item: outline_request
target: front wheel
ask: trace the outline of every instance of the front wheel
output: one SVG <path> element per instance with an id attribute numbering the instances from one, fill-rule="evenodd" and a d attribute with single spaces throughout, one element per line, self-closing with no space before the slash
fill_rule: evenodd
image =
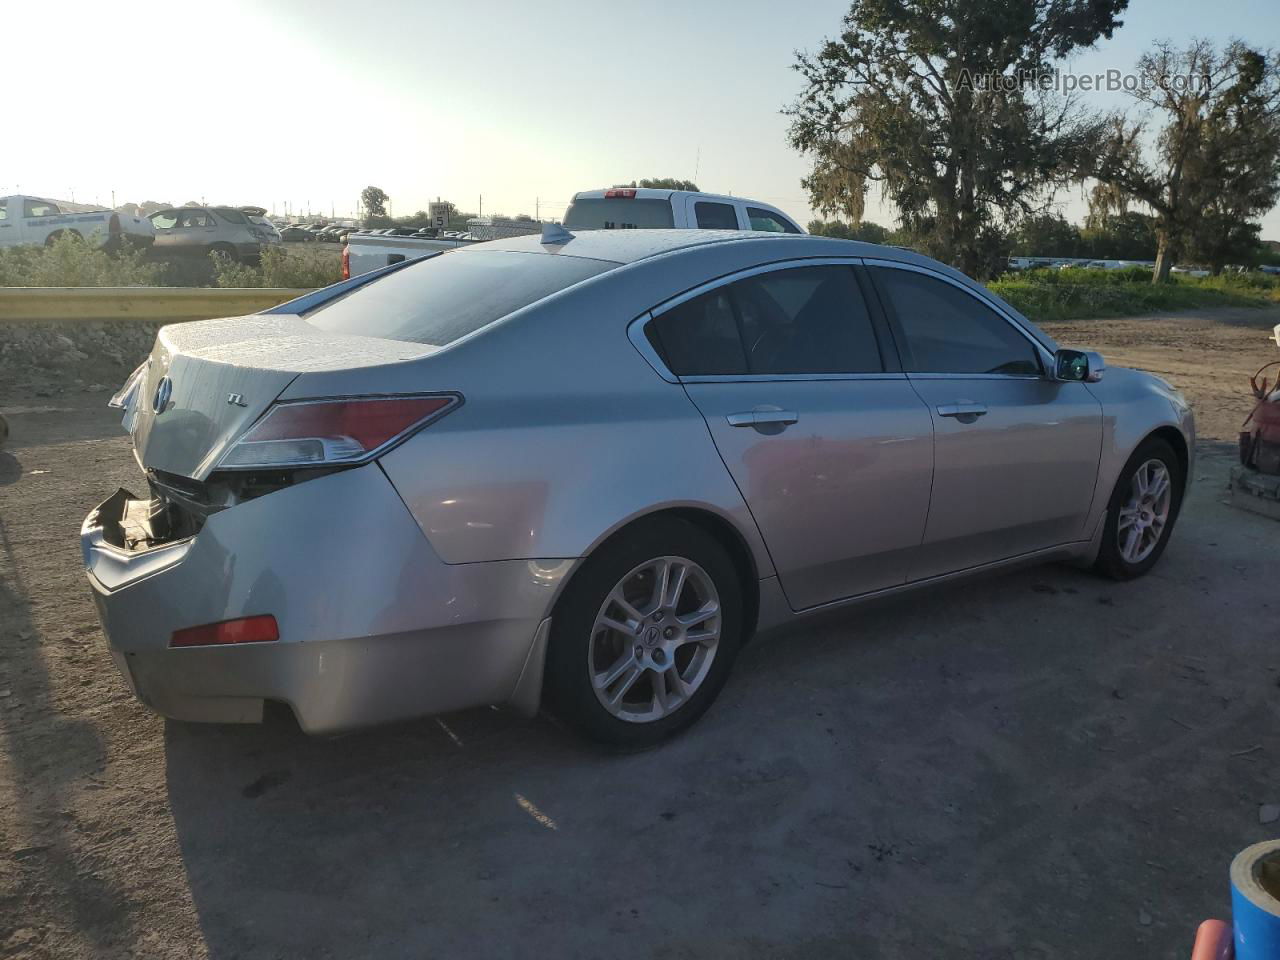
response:
<path id="1" fill-rule="evenodd" d="M 655 744 L 691 725 L 710 707 L 726 681 L 737 652 L 743 627 L 741 586 L 734 565 L 723 547 L 703 530 L 682 520 L 660 518 L 619 536 L 589 558 L 567 588 L 555 612 L 547 658 L 547 694 L 551 709 L 589 738 L 615 746 L 636 748 Z"/>
<path id="2" fill-rule="evenodd" d="M 1129 460 L 1120 475 L 1108 506 L 1108 515 L 1095 568 L 1102 574 L 1118 580 L 1132 579 L 1147 573 L 1158 561 L 1166 547 L 1181 506 L 1184 483 L 1181 465 L 1169 444 L 1156 437 L 1143 442 Z"/>

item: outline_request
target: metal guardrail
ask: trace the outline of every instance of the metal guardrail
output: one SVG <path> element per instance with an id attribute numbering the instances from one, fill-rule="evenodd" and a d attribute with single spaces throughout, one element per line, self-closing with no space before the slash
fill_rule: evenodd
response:
<path id="1" fill-rule="evenodd" d="M 137 319 L 146 320 L 187 321 L 248 314 L 261 311 L 312 291 L 306 289 L 271 288 L 66 287 L 0 287 L 0 323 L 39 320 L 52 320 L 64 322 Z"/>

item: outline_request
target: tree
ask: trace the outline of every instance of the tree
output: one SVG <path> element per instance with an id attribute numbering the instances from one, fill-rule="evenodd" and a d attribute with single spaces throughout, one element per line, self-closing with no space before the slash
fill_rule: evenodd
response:
<path id="1" fill-rule="evenodd" d="M 839 220 L 819 220 L 810 221 L 807 227 L 809 234 L 881 244 L 885 244 L 891 232 L 886 228 L 869 220 L 852 225 Z"/>
<path id="2" fill-rule="evenodd" d="M 1081 237 L 1079 229 L 1058 213 L 1043 213 L 1028 217 L 1018 223 L 1011 235 L 1011 254 L 1019 256 L 1064 257 L 1081 257 Z"/>
<path id="3" fill-rule="evenodd" d="M 1096 142 L 1101 122 L 1032 80 L 1048 76 L 1053 62 L 1112 33 L 1128 0 L 853 0 L 839 39 L 826 42 L 816 55 L 797 54 L 795 68 L 805 80 L 805 90 L 786 112 L 792 119 L 789 137 L 792 146 L 813 158 L 813 171 L 802 181 L 818 212 L 860 221 L 868 187 L 876 183 L 896 208 L 904 228 L 934 254 L 968 272 L 991 272 L 999 264 L 1001 222 L 1031 213 L 1037 195 L 1073 177 Z"/>
<path id="4" fill-rule="evenodd" d="M 1113 118 L 1092 172 L 1098 183 L 1093 192 L 1093 204 L 1100 209 L 1123 211 L 1131 201 L 1143 204 L 1154 212 L 1157 246 L 1153 283 L 1165 282 L 1177 257 L 1194 249 L 1219 267 L 1247 242 L 1247 224 L 1272 207 L 1280 193 L 1280 74 L 1274 53 L 1264 54 L 1235 41 L 1219 53 L 1211 43 L 1200 39 L 1181 51 L 1161 42 L 1140 59 L 1137 70 L 1139 83 L 1131 95 L 1151 113 L 1162 113 L 1166 118 L 1149 159 L 1144 141 L 1147 118 L 1131 121 L 1121 115 Z"/>
<path id="5" fill-rule="evenodd" d="M 614 186 L 628 188 L 647 188 L 680 190 L 698 192 L 700 188 L 693 181 L 669 177 L 655 178 L 640 179 L 638 182 L 634 180 L 627 184 L 618 184 Z"/>
<path id="6" fill-rule="evenodd" d="M 362 191 L 361 198 L 366 217 L 383 217 L 387 215 L 386 204 L 390 198 L 383 190 L 375 186 L 369 185 Z"/>
<path id="7" fill-rule="evenodd" d="M 1080 233 L 1080 256 L 1095 259 L 1115 259 L 1148 261 L 1156 259 L 1157 243 L 1154 217 L 1133 211 L 1106 216 L 1091 214 Z"/>

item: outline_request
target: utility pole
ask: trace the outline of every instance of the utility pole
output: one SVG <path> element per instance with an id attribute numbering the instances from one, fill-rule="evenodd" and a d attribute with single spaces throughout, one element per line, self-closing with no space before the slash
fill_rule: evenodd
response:
<path id="1" fill-rule="evenodd" d="M 113 209 L 116 207 L 116 201 L 114 188 L 111 192 L 112 201 L 111 205 Z"/>
<path id="2" fill-rule="evenodd" d="M 540 197 L 535 197 L 535 222 L 540 222 Z"/>
<path id="3" fill-rule="evenodd" d="M 481 193 L 479 196 L 479 208 L 478 217 L 483 217 L 483 196 Z"/>

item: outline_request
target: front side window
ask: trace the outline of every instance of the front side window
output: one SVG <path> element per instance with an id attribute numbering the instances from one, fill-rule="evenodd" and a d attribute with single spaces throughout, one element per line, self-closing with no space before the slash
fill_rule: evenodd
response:
<path id="1" fill-rule="evenodd" d="M 885 307 L 891 314 L 904 341 L 899 344 L 906 369 L 910 372 L 1039 376 L 1042 370 L 1038 354 L 1031 342 L 1008 321 L 975 297 L 945 281 L 913 271 L 889 268 L 873 268 L 877 283 L 886 299 Z"/>
<path id="2" fill-rule="evenodd" d="M 324 331 L 407 341 L 444 346 L 522 308 L 617 266 L 612 262 L 561 255 L 533 254 L 497 251 L 469 250 L 442 253 L 388 274 L 304 315 L 307 322 Z"/>
<path id="3" fill-rule="evenodd" d="M 155 213 L 149 218 L 153 225 L 158 229 L 169 229 L 175 226 L 177 219 L 176 211 L 170 210 Z"/>
<path id="4" fill-rule="evenodd" d="M 57 205 L 47 201 L 33 200 L 28 199 L 24 201 L 24 217 L 33 218 L 55 216 L 61 212 Z"/>
<path id="5" fill-rule="evenodd" d="M 736 213 L 732 204 L 704 201 L 695 202 L 695 214 L 697 226 L 702 229 L 738 229 Z"/>
<path id="6" fill-rule="evenodd" d="M 871 320 L 852 269 L 846 266 L 819 266 L 779 270 L 748 277 L 692 299 L 657 316 L 647 329 L 651 343 L 677 376 L 846 374 L 880 372 L 883 368 Z"/>
<path id="7" fill-rule="evenodd" d="M 746 211 L 752 230 L 758 231 L 799 234 L 800 230 L 794 224 L 772 212 L 758 208 L 747 207 Z"/>

